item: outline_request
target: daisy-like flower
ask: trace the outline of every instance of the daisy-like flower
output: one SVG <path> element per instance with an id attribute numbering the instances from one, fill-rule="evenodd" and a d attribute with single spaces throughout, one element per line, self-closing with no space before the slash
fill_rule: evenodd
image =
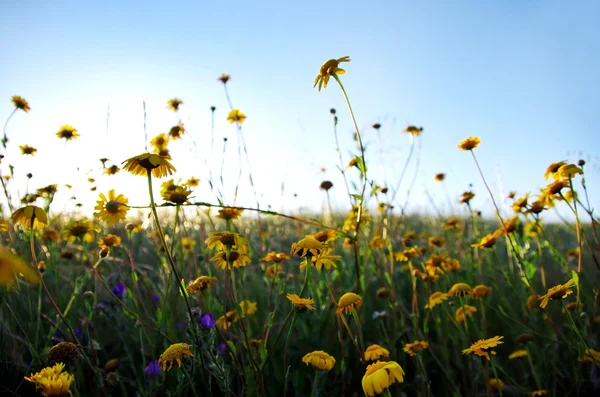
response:
<path id="1" fill-rule="evenodd" d="M 519 358 L 527 357 L 528 355 L 528 354 L 527 350 L 520 349 L 522 350 L 517 350 L 509 354 L 508 358 L 511 360 Z"/>
<path id="2" fill-rule="evenodd" d="M 208 238 L 205 241 L 209 249 L 215 248 L 219 251 L 225 251 L 227 247 L 234 249 L 240 253 L 247 254 L 249 250 L 249 245 L 245 238 L 237 233 L 229 232 L 214 232 L 210 233 Z"/>
<path id="3" fill-rule="evenodd" d="M 212 286 L 216 282 L 219 280 L 215 277 L 205 276 L 201 276 L 194 280 L 189 283 L 187 288 L 189 293 L 194 294 L 206 289 Z"/>
<path id="4" fill-rule="evenodd" d="M 153 147 L 155 152 L 158 152 L 167 148 L 169 142 L 169 138 L 166 134 L 162 133 L 154 137 L 150 142 L 151 146 Z"/>
<path id="5" fill-rule="evenodd" d="M 74 380 L 74 376 L 68 372 L 63 372 L 65 364 L 63 363 L 58 363 L 51 367 L 47 367 L 34 374 L 33 373 L 28 377 L 24 377 L 24 379 L 35 384 L 37 390 L 38 388 L 43 395 L 49 397 L 61 397 L 70 394 L 70 389 L 71 385 Z"/>
<path id="6" fill-rule="evenodd" d="M 411 356 L 415 356 L 417 352 L 423 351 L 424 350 L 428 348 L 429 346 L 428 342 L 424 341 L 419 341 L 417 340 L 413 342 L 406 344 L 403 350 L 408 354 Z"/>
<path id="7" fill-rule="evenodd" d="M 21 145 L 23 146 L 19 146 L 22 153 L 22 155 L 29 155 L 34 156 L 35 152 L 37 152 L 37 149 L 28 145 Z"/>
<path id="8" fill-rule="evenodd" d="M 304 312 L 308 309 L 309 310 L 315 310 L 314 306 L 314 300 L 309 298 L 300 298 L 298 295 L 294 294 L 287 294 L 286 296 L 289 301 L 291 301 L 295 308 L 298 312 Z"/>
<path id="9" fill-rule="evenodd" d="M 598 364 L 596 363 L 600 363 L 600 352 L 593 349 L 586 349 L 584 352 L 583 357 L 579 360 L 582 362 L 595 363 L 597 366 Z"/>
<path id="10" fill-rule="evenodd" d="M 460 203 L 469 204 L 469 203 L 475 196 L 476 195 L 472 192 L 468 191 L 462 193 L 462 197 L 460 201 Z"/>
<path id="11" fill-rule="evenodd" d="M 573 178 L 578 174 L 583 175 L 583 170 L 574 164 L 565 164 L 560 167 L 556 173 L 556 175 L 555 179 L 560 180 L 567 180 Z"/>
<path id="12" fill-rule="evenodd" d="M 113 234 L 108 234 L 102 238 L 100 238 L 99 243 L 98 243 L 100 247 L 117 247 L 121 245 L 121 238 Z"/>
<path id="13" fill-rule="evenodd" d="M 13 212 L 11 216 L 12 221 L 16 224 L 20 224 L 27 228 L 32 228 L 41 230 L 45 227 L 43 226 L 48 224 L 47 216 L 43 209 L 33 205 L 30 205 L 20 208 Z"/>
<path id="14" fill-rule="evenodd" d="M 166 157 L 156 154 L 144 153 L 124 161 L 123 170 L 124 169 L 130 172 L 134 175 L 147 176 L 150 171 L 154 177 L 159 178 L 165 177 L 173 174 L 176 170 L 174 166 L 168 161 Z"/>
<path id="15" fill-rule="evenodd" d="M 314 351 L 307 354 L 302 358 L 302 362 L 312 366 L 320 370 L 325 370 L 330 371 L 334 366 L 336 362 L 335 358 L 323 351 Z"/>
<path id="16" fill-rule="evenodd" d="M 185 184 L 190 187 L 195 187 L 199 186 L 200 180 L 192 176 L 187 180 Z"/>
<path id="17" fill-rule="evenodd" d="M 231 327 L 233 323 L 238 321 L 238 317 L 236 311 L 233 311 L 235 310 L 227 312 L 227 313 L 216 320 L 216 326 L 221 329 L 226 330 Z"/>
<path id="18" fill-rule="evenodd" d="M 163 199 L 167 202 L 174 203 L 172 204 L 180 205 L 184 204 L 188 202 L 188 198 L 192 191 L 188 189 L 186 185 L 179 185 L 169 186 L 168 188 L 164 188 L 164 183 L 160 193 Z"/>
<path id="19" fill-rule="evenodd" d="M 507 235 L 513 232 L 517 229 L 519 223 L 519 219 L 520 218 L 516 217 L 505 223 L 501 229 L 498 229 L 502 231 Z"/>
<path id="20" fill-rule="evenodd" d="M 494 246 L 496 242 L 498 237 L 502 234 L 502 230 L 498 230 L 494 232 L 494 233 L 486 235 L 487 236 L 482 237 L 479 243 L 474 244 L 470 245 L 473 247 L 482 248 L 490 248 Z"/>
<path id="21" fill-rule="evenodd" d="M 266 262 L 273 261 L 271 262 L 279 263 L 283 262 L 285 260 L 290 260 L 291 258 L 283 252 L 277 253 L 273 251 L 272 251 L 259 260 Z"/>
<path id="22" fill-rule="evenodd" d="M 382 357 L 386 357 L 386 358 L 390 356 L 390 352 L 386 349 L 376 344 L 373 344 L 366 349 L 364 353 L 364 357 L 365 361 L 373 361 L 378 360 Z"/>
<path id="23" fill-rule="evenodd" d="M 548 390 L 546 389 L 543 389 L 534 391 L 528 393 L 529 397 L 544 397 L 548 396 Z"/>
<path id="24" fill-rule="evenodd" d="M 558 285 L 547 290 L 547 294 L 539 297 L 538 300 L 541 301 L 539 306 L 543 309 L 545 309 L 550 300 L 563 299 L 573 292 L 570 288 L 572 288 L 574 283 L 574 279 L 570 279 L 567 283 Z"/>
<path id="25" fill-rule="evenodd" d="M 108 197 L 101 193 L 100 192 L 99 199 L 95 207 L 95 211 L 94 215 L 110 225 L 116 224 L 126 218 L 129 209 L 128 205 L 128 200 L 123 194 L 115 195 L 114 188 L 108 191 Z"/>
<path id="26" fill-rule="evenodd" d="M 216 215 L 217 218 L 229 221 L 238 219 L 242 214 L 244 209 L 232 207 L 226 207 L 218 210 L 218 215 Z"/>
<path id="27" fill-rule="evenodd" d="M 428 304 L 425 305 L 425 309 L 432 309 L 437 305 L 441 305 L 446 300 L 448 300 L 448 294 L 437 291 L 430 295 Z"/>
<path id="28" fill-rule="evenodd" d="M 362 298 L 358 295 L 352 292 L 348 292 L 342 296 L 339 300 L 337 307 L 337 312 L 338 316 L 344 312 L 351 313 L 362 304 Z"/>
<path id="29" fill-rule="evenodd" d="M 373 397 L 377 394 L 381 394 L 384 390 L 389 388 L 394 382 L 403 383 L 405 373 L 399 364 L 393 361 L 386 362 L 378 361 L 377 362 L 368 366 L 365 374 L 362 379 L 362 385 L 364 393 L 369 397 Z"/>
<path id="30" fill-rule="evenodd" d="M 434 176 L 434 180 L 438 182 L 442 182 L 445 178 L 445 173 L 439 173 Z"/>
<path id="31" fill-rule="evenodd" d="M 470 137 L 466 139 L 460 142 L 460 143 L 457 148 L 467 151 L 472 150 L 478 146 L 480 142 L 480 138 L 478 137 Z"/>
<path id="32" fill-rule="evenodd" d="M 523 197 L 519 198 L 515 200 L 511 206 L 515 213 L 517 213 L 521 212 L 527 208 L 528 201 L 529 197 L 529 193 L 528 193 Z"/>
<path id="33" fill-rule="evenodd" d="M 27 281 L 31 283 L 39 283 L 39 277 L 37 272 L 22 259 L 12 253 L 7 249 L 0 247 L 0 285 L 4 285 L 8 287 L 12 287 L 16 285 L 18 276 L 22 276 Z"/>
<path id="34" fill-rule="evenodd" d="M 307 236 L 296 243 L 293 243 L 291 248 L 290 255 L 297 255 L 301 257 L 312 256 L 317 256 L 321 254 L 324 249 L 323 244 L 312 237 Z"/>
<path id="35" fill-rule="evenodd" d="M 461 296 L 469 295 L 472 293 L 472 289 L 468 284 L 464 283 L 455 283 L 448 292 L 448 296 L 450 297 Z"/>
<path id="36" fill-rule="evenodd" d="M 389 289 L 385 287 L 380 287 L 382 288 L 377 289 L 376 294 L 375 293 L 377 299 L 385 299 L 391 296 L 391 293 Z"/>
<path id="37" fill-rule="evenodd" d="M 474 299 L 479 299 L 483 297 L 489 296 L 492 292 L 492 288 L 488 287 L 484 285 L 477 285 L 472 289 L 471 296 Z"/>
<path id="38" fill-rule="evenodd" d="M 231 124 L 235 123 L 233 122 L 241 124 L 244 123 L 244 122 L 247 117 L 245 114 L 238 109 L 232 109 L 228 114 L 227 119 Z"/>
<path id="39" fill-rule="evenodd" d="M 210 259 L 211 262 L 216 262 L 215 264 L 216 268 L 227 269 L 242 267 L 246 267 L 251 260 L 249 256 L 244 253 L 237 251 L 231 250 L 229 256 L 229 264 L 227 260 L 226 252 L 223 251 L 219 252 Z"/>
<path id="40" fill-rule="evenodd" d="M 73 140 L 80 136 L 77 129 L 76 129 L 70 125 L 63 125 L 56 134 L 59 138 L 63 139 L 63 137 L 66 141 Z"/>
<path id="41" fill-rule="evenodd" d="M 12 102 L 14 106 L 18 109 L 20 109 L 27 113 L 28 112 L 30 111 L 30 107 L 26 99 L 22 97 L 17 95 L 13 95 L 11 99 Z"/>
<path id="42" fill-rule="evenodd" d="M 409 125 L 404 129 L 404 133 L 410 134 L 414 136 L 418 136 L 422 133 L 423 129 L 423 127 L 417 127 L 413 125 Z"/>
<path id="43" fill-rule="evenodd" d="M 551 176 L 556 180 L 560 179 L 557 174 L 557 172 L 560 168 L 561 167 L 567 163 L 563 161 L 558 161 L 560 162 L 554 162 L 550 164 L 547 168 L 544 176 L 547 181 Z"/>
<path id="44" fill-rule="evenodd" d="M 445 239 L 441 237 L 437 236 L 433 236 L 428 239 L 428 245 L 431 247 L 435 247 L 439 248 L 444 246 L 445 244 Z"/>
<path id="45" fill-rule="evenodd" d="M 504 338 L 503 336 L 496 336 L 488 339 L 483 339 L 476 342 L 471 345 L 470 348 L 462 350 L 462 354 L 468 354 L 473 353 L 481 357 L 485 357 L 490 360 L 489 352 L 493 355 L 497 354 L 491 350 L 500 344 L 505 343 L 500 340 Z"/>
<path id="46" fill-rule="evenodd" d="M 182 248 L 184 253 L 188 253 L 188 254 L 193 252 L 196 244 L 196 242 L 193 238 L 187 237 L 183 237 L 180 242 L 181 248 Z"/>
<path id="47" fill-rule="evenodd" d="M 182 360 L 185 356 L 194 357 L 190 350 L 190 345 L 183 343 L 176 343 L 167 348 L 160 356 L 158 362 L 159 365 L 163 371 L 170 370 L 173 364 L 177 363 L 178 367 L 181 367 Z"/>
<path id="48" fill-rule="evenodd" d="M 63 362 L 73 361 L 79 357 L 79 350 L 82 346 L 69 342 L 61 342 L 49 349 L 48 354 L 48 362 L 54 364 L 54 363 Z"/>
<path id="49" fill-rule="evenodd" d="M 335 261 L 341 259 L 341 256 L 332 255 L 328 255 L 329 251 L 328 249 L 324 251 L 319 255 L 310 257 L 312 265 L 319 271 L 324 267 L 328 270 L 332 268 L 337 268 Z M 300 269 L 305 269 L 308 260 L 308 256 L 304 261 L 302 261 L 300 265 Z"/>
<path id="50" fill-rule="evenodd" d="M 274 264 L 269 265 L 265 268 L 264 275 L 265 277 L 270 278 L 274 278 L 278 273 L 282 271 L 282 266 L 276 263 L 272 263 Z"/>
<path id="51" fill-rule="evenodd" d="M 326 231 L 321 231 L 313 235 L 307 235 L 307 237 L 312 237 L 318 241 L 324 244 L 327 244 L 334 241 L 338 238 L 337 232 L 334 230 L 324 230 Z"/>
<path id="52" fill-rule="evenodd" d="M 504 383 L 502 380 L 495 378 L 493 378 L 489 380 L 489 385 L 492 389 L 499 390 L 503 390 L 504 388 Z"/>
<path id="53" fill-rule="evenodd" d="M 242 310 L 242 316 L 244 317 L 255 314 L 257 311 L 257 304 L 258 303 L 245 300 L 240 302 L 241 312 Z"/>
<path id="54" fill-rule="evenodd" d="M 316 78 L 314 82 L 313 88 L 318 85 L 318 90 L 320 91 L 322 87 L 326 88 L 328 84 L 330 77 L 334 75 L 340 75 L 346 73 L 344 69 L 339 68 L 339 63 L 344 62 L 349 62 L 351 61 L 349 56 L 345 56 L 338 59 L 330 59 L 323 64 L 319 70 L 319 74 Z"/>
<path id="55" fill-rule="evenodd" d="M 175 140 L 179 139 L 181 135 L 185 134 L 185 129 L 183 123 L 180 121 L 177 125 L 172 127 L 169 132 L 169 135 L 171 139 Z"/>
<path id="56" fill-rule="evenodd" d="M 174 112 L 176 112 L 179 110 L 179 106 L 183 104 L 183 101 L 180 99 L 176 98 L 172 98 L 167 101 L 167 107 Z"/>
<path id="57" fill-rule="evenodd" d="M 229 74 L 223 73 L 217 80 L 224 84 L 226 84 L 231 78 L 231 76 Z"/>
<path id="58" fill-rule="evenodd" d="M 539 295 L 535 294 L 531 295 L 527 298 L 526 305 L 530 310 L 535 311 L 540 311 Z"/>
<path id="59" fill-rule="evenodd" d="M 376 249 L 380 249 L 384 247 L 385 245 L 385 239 L 384 239 L 380 236 L 374 236 L 369 244 L 371 248 Z"/>
<path id="60" fill-rule="evenodd" d="M 476 307 L 468 305 L 464 305 L 464 306 L 457 309 L 455 313 L 455 322 L 459 324 L 466 320 L 467 317 L 472 317 L 473 313 L 478 312 L 478 310 Z"/>
<path id="61" fill-rule="evenodd" d="M 120 171 L 120 168 L 116 165 L 112 165 L 104 169 L 104 174 L 109 175 L 109 176 L 114 175 Z"/>
<path id="62" fill-rule="evenodd" d="M 92 242 L 94 239 L 94 234 L 100 231 L 100 228 L 95 223 L 90 221 L 86 219 L 79 219 L 81 220 L 72 221 L 64 227 L 61 232 L 64 240 L 72 242 L 78 239 L 87 242 Z"/>

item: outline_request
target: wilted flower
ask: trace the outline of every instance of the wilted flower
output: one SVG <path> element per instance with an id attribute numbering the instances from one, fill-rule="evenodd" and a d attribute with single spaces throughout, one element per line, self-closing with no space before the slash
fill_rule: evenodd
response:
<path id="1" fill-rule="evenodd" d="M 173 364 L 177 363 L 180 368 L 182 363 L 182 359 L 186 356 L 194 357 L 190 350 L 190 345 L 183 343 L 176 343 L 167 348 L 164 353 L 159 356 L 158 364 L 163 371 L 170 370 Z"/>
<path id="2" fill-rule="evenodd" d="M 327 353 L 323 351 L 314 351 L 307 354 L 302 358 L 302 362 L 321 370 L 326 370 L 328 371 L 332 369 L 336 362 L 335 358 L 331 356 Z"/>
<path id="3" fill-rule="evenodd" d="M 416 341 L 406 344 L 403 350 L 408 354 L 411 356 L 415 356 L 417 352 L 423 351 L 423 350 L 427 349 L 429 345 L 428 342 L 424 341 L 420 341 L 416 340 Z"/>
<path id="4" fill-rule="evenodd" d="M 351 313 L 362 304 L 362 298 L 358 295 L 352 292 L 348 292 L 342 296 L 339 300 L 338 304 L 337 313 L 338 315 L 344 312 Z"/>
<path id="5" fill-rule="evenodd" d="M 131 158 L 123 162 L 124 164 L 123 169 L 124 169 L 130 172 L 134 175 L 147 176 L 150 171 L 154 177 L 159 178 L 165 177 L 176 171 L 175 167 L 168 161 L 166 157 L 156 154 L 145 153 Z"/>
<path id="6" fill-rule="evenodd" d="M 373 344 L 366 349 L 364 353 L 364 357 L 365 361 L 373 361 L 378 360 L 382 357 L 388 357 L 390 356 L 390 352 L 386 349 L 376 344 Z"/>
<path id="7" fill-rule="evenodd" d="M 362 385 L 364 393 L 369 397 L 372 397 L 383 392 L 383 390 L 388 389 L 394 382 L 402 383 L 404 380 L 404 372 L 400 365 L 393 361 L 386 362 L 378 361 L 377 362 L 368 366 L 365 374 L 362 379 Z"/>
<path id="8" fill-rule="evenodd" d="M 12 221 L 16 224 L 20 224 L 27 228 L 32 228 L 40 230 L 44 228 L 44 225 L 48 224 L 47 216 L 43 209 L 36 206 L 29 205 L 24 207 L 20 208 L 13 212 L 11 216 Z"/>

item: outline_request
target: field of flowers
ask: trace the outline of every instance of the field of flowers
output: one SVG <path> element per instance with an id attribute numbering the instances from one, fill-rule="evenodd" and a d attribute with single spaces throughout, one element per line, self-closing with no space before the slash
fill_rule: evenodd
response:
<path id="1" fill-rule="evenodd" d="M 106 177 L 121 172 L 148 179 L 148 203 L 130 203 L 123 187 L 99 193 L 93 217 L 75 216 L 52 206 L 58 185 L 45 186 L 16 197 L 13 171 L 0 177 L 4 194 L 0 227 L 0 395 L 91 396 L 526 396 L 600 396 L 600 315 L 598 311 L 600 239 L 585 183 L 585 163 L 556 162 L 538 172 L 549 184 L 536 195 L 520 197 L 508 194 L 514 215 L 504 217 L 477 161 L 478 137 L 468 137 L 454 149 L 471 158 L 487 190 L 466 193 L 453 205 L 460 216 L 414 216 L 395 205 L 396 190 L 370 178 L 362 140 L 342 79 L 349 56 L 324 62 L 314 83 L 316 89 L 340 90 L 347 104 L 357 143 L 355 156 L 344 159 L 338 150 L 340 169 L 346 186 L 339 187 L 349 199 L 348 212 L 282 213 L 264 209 L 232 206 L 218 197 L 216 177 L 208 181 L 218 203 L 190 201 L 200 179 L 175 180 L 181 167 L 169 151 L 169 143 L 185 136 L 184 124 L 175 125 L 168 133 L 150 137 L 150 150 L 115 165 L 102 164 Z M 471 203 L 475 194 L 488 196 L 495 206 L 495 217 L 486 221 Z M 541 223 L 545 213 L 559 203 L 572 212 L 571 221 Z M 2 153 L 10 144 L 7 128 L 14 113 L 30 111 L 27 99 L 14 95 L 14 109 L 5 123 Z M 241 134 L 246 115 L 232 105 L 227 118 Z M 78 129 L 65 124 L 56 134 L 59 139 L 76 140 Z M 324 181 L 312 190 L 329 198 L 332 182 Z M 423 132 L 423 127 L 407 126 L 404 131 L 414 142 Z M 166 103 L 176 115 L 183 102 L 175 97 Z M 38 149 L 24 144 L 21 155 L 34 155 Z M 337 138 L 337 113 L 332 108 L 333 132 Z M 140 209 L 147 217 L 132 217 L 132 208 Z M 218 80 L 226 88 L 230 77 L 224 73 Z M 153 191 L 152 180 L 161 180 L 160 192 Z M 434 178 L 443 185 L 445 176 L 442 172 Z M 2 156 L 2 164 L 10 164 L 11 158 Z"/>

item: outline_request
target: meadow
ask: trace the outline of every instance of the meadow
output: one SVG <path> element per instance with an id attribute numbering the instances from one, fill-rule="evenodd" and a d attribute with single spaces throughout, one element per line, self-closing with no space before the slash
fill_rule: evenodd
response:
<path id="1" fill-rule="evenodd" d="M 600 276 L 598 222 L 588 197 L 585 161 L 570 163 L 558 161 L 538 171 L 547 186 L 537 193 L 496 197 L 477 161 L 477 147 L 486 140 L 468 136 L 451 149 L 471 158 L 487 189 L 464 192 L 458 200 L 448 197 L 455 216 L 432 209 L 432 215 L 410 214 L 396 197 L 399 180 L 388 184 L 370 178 L 363 140 L 342 80 L 349 57 L 325 61 L 318 71 L 315 89 L 339 90 L 346 102 L 356 144 L 353 156 L 345 157 L 337 150 L 344 186 L 334 186 L 329 180 L 303 189 L 328 198 L 331 190 L 348 197 L 347 213 L 335 212 L 330 205 L 322 213 L 273 211 L 257 202 L 255 207 L 232 206 L 219 192 L 219 178 L 176 180 L 182 168 L 168 146 L 184 139 L 187 130 L 181 121 L 168 132 L 149 136 L 149 151 L 111 165 L 101 160 L 105 179 L 117 173 L 130 173 L 148 181 L 147 203 L 132 203 L 124 186 L 99 193 L 94 211 L 90 216 L 53 206 L 56 190 L 69 188 L 50 184 L 16 196 L 13 168 L 0 178 L 4 194 L 0 235 L 0 394 L 10 396 L 356 396 L 600 396 L 600 316 L 598 302 Z M 12 142 L 6 130 L 15 112 L 30 112 L 28 100 L 16 95 L 4 129 L 3 154 Z M 494 216 L 486 218 L 470 203 L 475 195 L 488 196 L 495 208 Z M 244 112 L 231 106 L 227 119 L 243 138 Z M 55 135 L 70 145 L 80 135 L 76 128 L 65 124 Z M 209 184 L 215 200 L 190 200 L 199 183 Z M 555 224 L 543 218 L 559 204 L 571 214 Z M 410 125 L 402 131 L 414 143 L 426 129 Z M 177 114 L 184 101 L 175 97 L 164 102 L 168 111 Z M 337 137 L 338 111 L 331 109 L 332 133 Z M 34 155 L 39 149 L 27 145 L 19 147 L 23 156 Z M 502 215 L 499 202 L 508 199 L 511 216 Z M 254 187 L 251 173 L 248 180 L 237 179 L 236 194 L 240 183 Z M 217 79 L 226 89 L 230 76 L 224 74 Z M 445 173 L 439 173 L 434 180 L 444 185 Z M 154 180 L 161 180 L 161 191 L 153 191 Z M 12 158 L 2 156 L 2 164 L 10 164 Z M 244 143 L 239 156 L 248 154 Z"/>

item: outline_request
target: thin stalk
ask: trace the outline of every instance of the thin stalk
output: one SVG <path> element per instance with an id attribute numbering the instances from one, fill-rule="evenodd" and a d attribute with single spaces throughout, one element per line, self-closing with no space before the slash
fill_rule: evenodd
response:
<path id="1" fill-rule="evenodd" d="M 502 397 L 503 397 L 502 390 L 502 389 L 500 386 L 500 381 L 498 377 L 496 368 L 494 362 L 494 360 L 492 356 L 490 356 L 490 361 L 492 369 L 493 372 L 496 380 L 496 384 L 498 387 L 499 396 Z"/>

